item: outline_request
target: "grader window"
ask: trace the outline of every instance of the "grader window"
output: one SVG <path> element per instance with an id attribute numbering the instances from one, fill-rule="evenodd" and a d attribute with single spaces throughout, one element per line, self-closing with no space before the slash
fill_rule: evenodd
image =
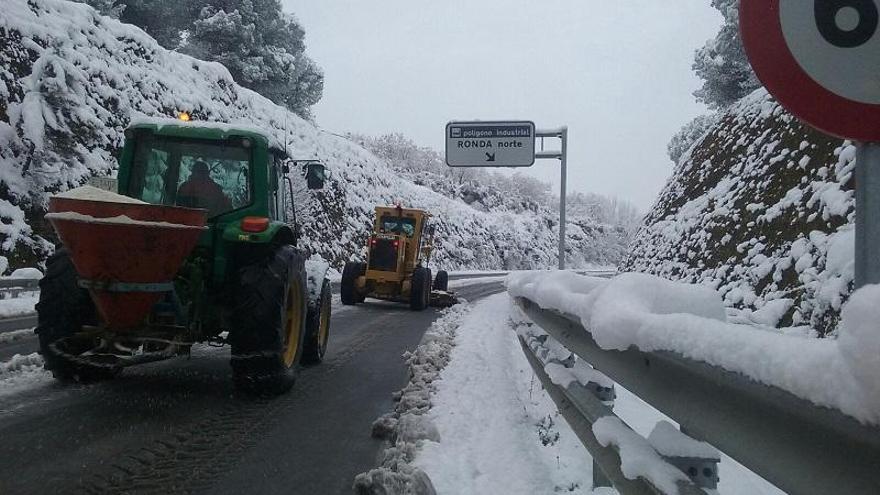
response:
<path id="1" fill-rule="evenodd" d="M 415 219 L 409 218 L 404 218 L 388 215 L 382 215 L 380 225 L 380 230 L 382 233 L 397 234 L 403 234 L 409 237 L 413 237 L 415 230 Z"/>

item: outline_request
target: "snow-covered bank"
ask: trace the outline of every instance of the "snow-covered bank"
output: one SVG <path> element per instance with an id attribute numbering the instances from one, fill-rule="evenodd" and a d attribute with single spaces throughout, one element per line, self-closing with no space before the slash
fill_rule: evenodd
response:
<path id="1" fill-rule="evenodd" d="M 728 323 L 720 296 L 710 288 L 673 282 L 644 274 L 624 274 L 610 281 L 562 272 L 512 274 L 508 280 L 508 290 L 513 297 L 527 297 L 544 308 L 555 309 L 578 317 L 599 345 L 606 349 L 624 350 L 631 346 L 647 351 L 664 350 L 740 373 L 758 382 L 777 387 L 819 405 L 837 409 L 865 423 L 880 424 L 880 386 L 875 378 L 880 375 L 880 336 L 875 329 L 880 317 L 880 286 L 871 286 L 858 291 L 844 310 L 838 339 L 818 339 L 782 334 L 751 326 Z"/>
<path id="2" fill-rule="evenodd" d="M 702 283 L 718 289 L 728 306 L 759 314 L 752 320 L 772 327 L 807 326 L 822 336 L 835 331 L 842 306 L 852 290 L 853 274 L 855 144 L 830 137 L 804 125 L 783 109 L 764 89 L 759 89 L 730 107 L 678 162 L 671 177 L 632 243 L 632 250 L 621 265 L 621 270 L 643 272 L 689 283 Z"/>
<path id="3" fill-rule="evenodd" d="M 501 294 L 487 298 L 476 306 L 459 327 L 450 362 L 444 371 L 431 400 L 433 407 L 427 415 L 438 430 L 440 442 L 425 442 L 414 463 L 428 474 L 440 494 L 484 494 L 488 493 L 525 494 L 564 492 L 569 493 L 592 493 L 592 462 L 586 450 L 558 413 L 552 401 L 534 377 L 511 325 L 513 307 L 507 294 Z"/>

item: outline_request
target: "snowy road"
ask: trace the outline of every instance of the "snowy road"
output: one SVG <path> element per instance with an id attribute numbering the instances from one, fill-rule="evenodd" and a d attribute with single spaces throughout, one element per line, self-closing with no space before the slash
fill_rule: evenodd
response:
<path id="1" fill-rule="evenodd" d="M 436 316 L 434 309 L 415 314 L 403 305 L 370 302 L 354 308 L 335 307 L 330 348 L 324 364 L 304 370 L 292 393 L 272 401 L 243 398 L 232 392 L 227 349 L 200 347 L 192 357 L 131 368 L 115 381 L 88 386 L 60 387 L 28 360 L 13 370 L 0 369 L 0 493 L 208 493 L 217 494 L 258 493 L 350 493 L 354 475 L 373 466 L 380 443 L 369 436 L 373 420 L 392 407 L 391 395 L 408 381 L 401 354 L 415 347 Z M 500 279 L 482 279 L 456 282 L 458 294 L 471 301 L 502 291 Z"/>

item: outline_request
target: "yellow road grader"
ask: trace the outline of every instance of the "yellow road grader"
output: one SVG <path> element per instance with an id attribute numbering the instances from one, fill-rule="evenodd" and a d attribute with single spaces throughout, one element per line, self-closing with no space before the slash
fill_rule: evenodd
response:
<path id="1" fill-rule="evenodd" d="M 420 311 L 431 305 L 441 307 L 451 306 L 457 302 L 453 294 L 448 291 L 448 273 L 440 269 L 434 278 L 427 265 L 433 250 L 434 228 L 429 222 L 431 216 L 427 211 L 399 206 L 380 206 L 375 209 L 373 230 L 368 240 L 366 262 L 349 262 L 344 267 L 340 288 L 341 300 L 344 305 L 352 305 L 363 302 L 367 297 L 384 300 L 408 303 L 413 310 Z"/>

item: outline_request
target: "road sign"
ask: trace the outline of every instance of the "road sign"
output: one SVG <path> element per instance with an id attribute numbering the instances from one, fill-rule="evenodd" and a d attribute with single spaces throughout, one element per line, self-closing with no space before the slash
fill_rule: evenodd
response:
<path id="1" fill-rule="evenodd" d="M 855 194 L 856 198 L 855 287 L 880 283 L 880 259 L 876 252 L 880 239 L 880 32 L 880 8 L 877 0 L 740 0 L 740 25 L 744 46 L 757 76 L 772 94 L 791 112 L 809 124 L 829 134 L 859 141 L 856 163 Z"/>
<path id="2" fill-rule="evenodd" d="M 446 162 L 451 167 L 531 167 L 535 161 L 535 123 L 528 121 L 494 122 L 449 122 L 446 127 Z"/>
<path id="3" fill-rule="evenodd" d="M 740 0 L 740 25 L 745 48 L 757 76 L 775 98 L 791 112 L 809 124 L 825 132 L 839 137 L 863 141 L 880 141 L 880 11 L 877 0 Z"/>

